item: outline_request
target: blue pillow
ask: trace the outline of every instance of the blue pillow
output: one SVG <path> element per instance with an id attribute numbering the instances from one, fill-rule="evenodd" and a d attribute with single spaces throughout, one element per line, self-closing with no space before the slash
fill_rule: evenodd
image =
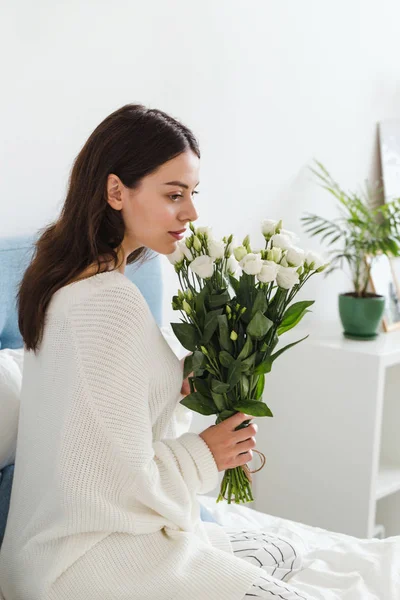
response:
<path id="1" fill-rule="evenodd" d="M 209 510 L 200 503 L 200 516 L 202 521 L 209 522 L 213 522 L 218 524 L 218 522 L 214 517 Z"/>
<path id="2" fill-rule="evenodd" d="M 10 500 L 14 469 L 14 465 L 9 465 L 3 469 L 0 473 L 0 548 L 2 543 L 4 535 L 8 513 Z"/>

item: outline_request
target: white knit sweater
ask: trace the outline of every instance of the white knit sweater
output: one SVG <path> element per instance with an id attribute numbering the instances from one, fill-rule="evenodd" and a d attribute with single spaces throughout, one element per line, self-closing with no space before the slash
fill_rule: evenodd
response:
<path id="1" fill-rule="evenodd" d="M 176 413 L 182 380 L 182 366 L 162 335 L 140 291 L 130 280 L 117 270 L 99 274 L 63 287 L 54 294 L 47 312 L 43 340 L 38 353 L 25 352 L 15 473 L 9 518 L 0 558 L 0 587 L 6 600 L 240 600 L 260 574 L 259 569 L 233 554 L 228 536 L 219 525 L 201 522 L 197 495 L 213 490 L 218 483 L 218 470 L 210 449 L 198 434 L 189 431 L 176 438 Z"/>

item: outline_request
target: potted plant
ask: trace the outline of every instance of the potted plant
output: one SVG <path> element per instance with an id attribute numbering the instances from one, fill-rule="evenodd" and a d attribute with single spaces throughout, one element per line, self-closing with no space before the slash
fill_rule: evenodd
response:
<path id="1" fill-rule="evenodd" d="M 321 185 L 337 199 L 341 215 L 337 219 L 331 220 L 309 213 L 301 219 L 307 233 L 313 236 L 321 236 L 321 241 L 326 243 L 330 248 L 330 267 L 326 270 L 326 275 L 338 268 L 343 268 L 346 263 L 350 271 L 353 287 L 351 291 L 339 295 L 339 311 L 345 336 L 356 339 L 375 339 L 383 315 L 385 304 L 385 297 L 369 292 L 370 272 L 377 255 L 400 256 L 400 198 L 384 204 L 379 204 L 380 196 L 380 188 L 370 186 L 367 182 L 365 191 L 359 195 L 353 192 L 347 193 L 336 183 L 321 162 L 315 161 L 316 167 L 311 169 Z"/>

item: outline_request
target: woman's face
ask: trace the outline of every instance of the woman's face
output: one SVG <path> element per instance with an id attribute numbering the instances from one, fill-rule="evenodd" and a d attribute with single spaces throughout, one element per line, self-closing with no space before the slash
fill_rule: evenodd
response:
<path id="1" fill-rule="evenodd" d="M 167 255 L 175 250 L 178 239 L 169 233 L 184 230 L 189 222 L 195 221 L 198 217 L 193 201 L 195 193 L 195 189 L 199 182 L 199 171 L 200 161 L 196 154 L 188 150 L 160 166 L 156 171 L 144 177 L 136 189 L 130 189 L 122 185 L 120 180 L 113 175 L 108 177 L 108 200 L 113 207 L 121 210 L 126 228 L 124 240 L 122 245 L 126 256 L 136 249 L 143 246 L 151 249 L 158 253 Z"/>

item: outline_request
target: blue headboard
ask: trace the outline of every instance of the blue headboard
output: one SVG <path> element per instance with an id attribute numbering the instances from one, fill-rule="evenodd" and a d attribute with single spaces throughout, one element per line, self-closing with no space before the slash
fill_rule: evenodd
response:
<path id="1" fill-rule="evenodd" d="M 34 249 L 33 245 L 36 237 L 32 235 L 6 238 L 0 238 L 0 348 L 21 348 L 23 344 L 18 327 L 16 300 L 16 293 L 24 272 L 29 264 Z M 156 255 L 140 266 L 134 265 L 128 265 L 125 270 L 125 275 L 137 285 L 147 302 L 157 323 L 161 327 L 162 313 L 162 276 L 160 258 Z"/>

